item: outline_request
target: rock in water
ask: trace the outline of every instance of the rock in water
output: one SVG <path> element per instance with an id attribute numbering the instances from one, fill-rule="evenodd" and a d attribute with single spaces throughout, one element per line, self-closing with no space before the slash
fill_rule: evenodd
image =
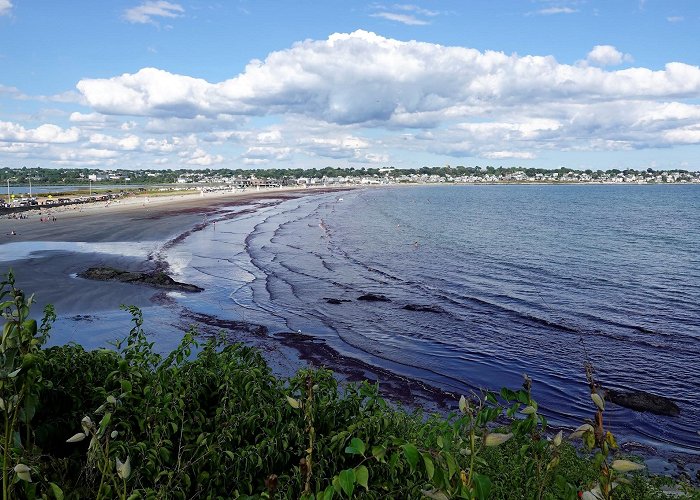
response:
<path id="1" fill-rule="evenodd" d="M 436 313 L 445 313 L 445 310 L 439 306 L 435 305 L 408 304 L 404 306 L 403 305 L 403 309 L 411 311 L 427 312 Z"/>
<path id="2" fill-rule="evenodd" d="M 337 305 L 341 304 L 345 302 L 349 302 L 350 301 L 346 299 L 330 298 L 325 298 L 326 302 L 329 304 Z"/>
<path id="3" fill-rule="evenodd" d="M 647 411 L 658 415 L 677 416 L 680 414 L 680 410 L 676 403 L 668 398 L 641 391 L 634 391 L 626 392 L 609 389 L 605 391 L 605 399 L 615 404 L 637 411 L 643 412 Z"/>
<path id="4" fill-rule="evenodd" d="M 144 284 L 163 289 L 191 292 L 201 292 L 203 289 L 195 285 L 175 281 L 169 276 L 163 272 L 157 271 L 149 273 L 145 272 L 137 272 L 123 271 L 108 267 L 94 267 L 88 269 L 84 272 L 77 275 L 82 278 L 103 281 L 119 281 L 127 283 L 131 283 Z"/>
<path id="5" fill-rule="evenodd" d="M 369 293 L 367 294 L 361 295 L 357 300 L 367 301 L 374 302 L 390 302 L 390 298 L 389 300 L 385 295 Z"/>

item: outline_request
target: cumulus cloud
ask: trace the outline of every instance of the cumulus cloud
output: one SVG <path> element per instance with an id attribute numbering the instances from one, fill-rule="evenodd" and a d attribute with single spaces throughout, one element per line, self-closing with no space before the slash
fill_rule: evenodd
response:
<path id="1" fill-rule="evenodd" d="M 90 135 L 89 140 L 90 144 L 103 149 L 113 150 L 132 151 L 137 149 L 141 144 L 141 139 L 137 136 L 132 134 L 124 136 L 120 138 L 98 133 Z"/>
<path id="2" fill-rule="evenodd" d="M 396 115 L 411 116 L 464 109 L 491 109 L 495 106 L 510 106 L 534 100 L 545 102 L 600 99 L 675 97 L 700 96 L 700 68 L 682 63 L 668 63 L 664 69 L 630 68 L 617 71 L 606 71 L 598 67 L 560 64 L 552 56 L 522 56 L 457 47 L 448 47 L 416 41 L 405 42 L 389 39 L 362 30 L 349 34 L 334 34 L 326 40 L 301 42 L 286 50 L 271 53 L 264 61 L 253 60 L 241 74 L 229 80 L 217 83 L 152 68 L 107 79 L 82 79 L 77 86 L 89 105 L 101 113 L 163 117 L 194 118 L 200 116 L 234 115 L 299 114 L 333 123 L 354 124 L 390 122 Z M 590 53 L 591 60 L 601 64 L 611 64 L 626 58 L 612 46 L 599 46 Z"/>
<path id="3" fill-rule="evenodd" d="M 631 62 L 632 58 L 630 54 L 625 54 L 617 50 L 614 46 L 608 45 L 597 45 L 587 54 L 587 62 L 594 65 L 601 66 L 615 66 L 619 65 L 623 62 Z"/>
<path id="4" fill-rule="evenodd" d="M 219 155 L 197 150 L 200 140 L 217 145 L 234 143 L 245 150 L 238 158 L 249 166 L 291 160 L 296 154 L 350 161 L 380 161 L 392 149 L 449 155 L 528 160 L 539 156 L 542 151 L 554 149 L 567 151 L 659 147 L 696 142 L 700 107 L 694 102 L 700 98 L 700 67 L 673 61 L 658 69 L 639 67 L 611 70 L 606 68 L 632 59 L 611 45 L 596 46 L 585 61 L 566 65 L 547 55 L 521 55 L 412 41 L 399 41 L 363 31 L 332 35 L 325 40 L 306 40 L 286 49 L 270 53 L 264 60 L 252 60 L 239 75 L 217 83 L 152 68 L 103 79 L 85 79 L 76 84 L 86 103 L 98 114 L 146 117 L 145 133 L 174 135 L 169 139 L 143 139 L 140 149 L 155 154 L 180 154 L 180 161 L 198 165 L 217 163 Z M 257 116 L 277 124 L 258 131 L 250 124 Z"/>
<path id="5" fill-rule="evenodd" d="M 27 129 L 21 125 L 10 122 L 0 122 L 0 142 L 37 143 L 72 143 L 77 141 L 80 137 L 80 130 L 74 127 L 68 129 L 64 129 L 53 124 L 43 124 L 36 128 L 32 129 Z"/>
<path id="6" fill-rule="evenodd" d="M 209 166 L 221 163 L 224 161 L 224 157 L 221 155 L 213 155 L 208 153 L 201 149 L 196 149 L 185 162 L 189 165 L 200 166 Z"/>
<path id="7" fill-rule="evenodd" d="M 148 1 L 138 6 L 125 10 L 122 18 L 131 23 L 146 24 L 150 23 L 155 24 L 156 22 L 154 18 L 173 18 L 182 16 L 184 13 L 184 9 L 181 5 L 162 0 L 156 1 Z"/>
<path id="8" fill-rule="evenodd" d="M 11 1 L 9 0 L 0 0 L 0 16 L 5 15 L 9 15 L 13 6 Z"/>

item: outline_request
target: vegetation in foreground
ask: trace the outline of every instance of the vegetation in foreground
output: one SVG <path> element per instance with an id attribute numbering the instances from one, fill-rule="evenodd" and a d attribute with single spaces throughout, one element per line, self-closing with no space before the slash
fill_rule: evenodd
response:
<path id="1" fill-rule="evenodd" d="M 659 488 L 670 479 L 649 477 L 635 460 L 619 456 L 613 435 L 603 428 L 604 404 L 590 375 L 594 419 L 574 432 L 570 439 L 583 439 L 584 451 L 577 450 L 560 433 L 550 440 L 545 435 L 547 424 L 531 394 L 531 381 L 526 378 L 523 388 L 459 399 L 459 412 L 445 417 L 409 413 L 389 405 L 378 395 L 378 386 L 365 383 L 341 388 L 329 370 L 302 370 L 289 380 L 275 378 L 259 353 L 251 348 L 214 339 L 200 346 L 189 331 L 178 348 L 166 356 L 157 355 L 143 330 L 140 310 L 129 307 L 135 325 L 126 339 L 113 350 L 86 351 L 77 344 L 43 349 L 55 314 L 48 307 L 40 324 L 30 318 L 31 299 L 15 288 L 11 273 L 0 285 L 0 309 L 5 321 L 0 349 L 0 435 L 3 500 L 10 498 L 276 498 L 533 498 L 644 499 L 666 498 Z M 686 487 L 687 498 L 700 498 L 697 492 Z"/>

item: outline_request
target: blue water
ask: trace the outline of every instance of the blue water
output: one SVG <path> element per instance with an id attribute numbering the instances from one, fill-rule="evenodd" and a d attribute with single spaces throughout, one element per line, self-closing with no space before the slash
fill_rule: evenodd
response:
<path id="1" fill-rule="evenodd" d="M 609 405 L 605 422 L 624 439 L 694 453 L 700 452 L 700 308 L 700 186 L 460 186 L 380 188 L 298 198 L 208 226 L 169 250 L 166 258 L 181 279 L 204 287 L 207 291 L 178 299 L 181 307 L 266 325 L 273 331 L 301 331 L 322 339 L 340 353 L 459 394 L 482 388 L 520 387 L 523 372 L 534 380 L 534 395 L 551 422 L 576 426 L 593 412 L 583 368 L 586 359 L 594 364 L 598 381 L 610 388 L 643 390 L 673 398 L 681 408 L 680 418 L 662 417 Z M 443 313 L 404 310 L 406 304 L 439 306 Z M 356 301 L 364 293 L 384 294 L 391 302 Z M 326 302 L 327 297 L 348 300 L 335 306 Z"/>

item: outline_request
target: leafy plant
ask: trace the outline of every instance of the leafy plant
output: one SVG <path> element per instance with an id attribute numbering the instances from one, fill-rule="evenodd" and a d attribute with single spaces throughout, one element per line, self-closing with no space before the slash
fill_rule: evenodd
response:
<path id="1" fill-rule="evenodd" d="M 0 408 L 3 418 L 3 424 L 1 444 L 2 448 L 2 486 L 3 500 L 13 496 L 11 480 L 24 482 L 25 489 L 30 492 L 34 492 L 36 488 L 31 484 L 32 474 L 37 457 L 35 452 L 33 432 L 30 424 L 36 412 L 43 381 L 41 372 L 42 346 L 46 341 L 55 315 L 51 307 L 47 307 L 40 326 L 29 315 L 34 296 L 28 297 L 16 287 L 13 273 L 9 272 L 6 277 L 0 284 L 0 310 L 5 322 L 0 343 Z"/>

